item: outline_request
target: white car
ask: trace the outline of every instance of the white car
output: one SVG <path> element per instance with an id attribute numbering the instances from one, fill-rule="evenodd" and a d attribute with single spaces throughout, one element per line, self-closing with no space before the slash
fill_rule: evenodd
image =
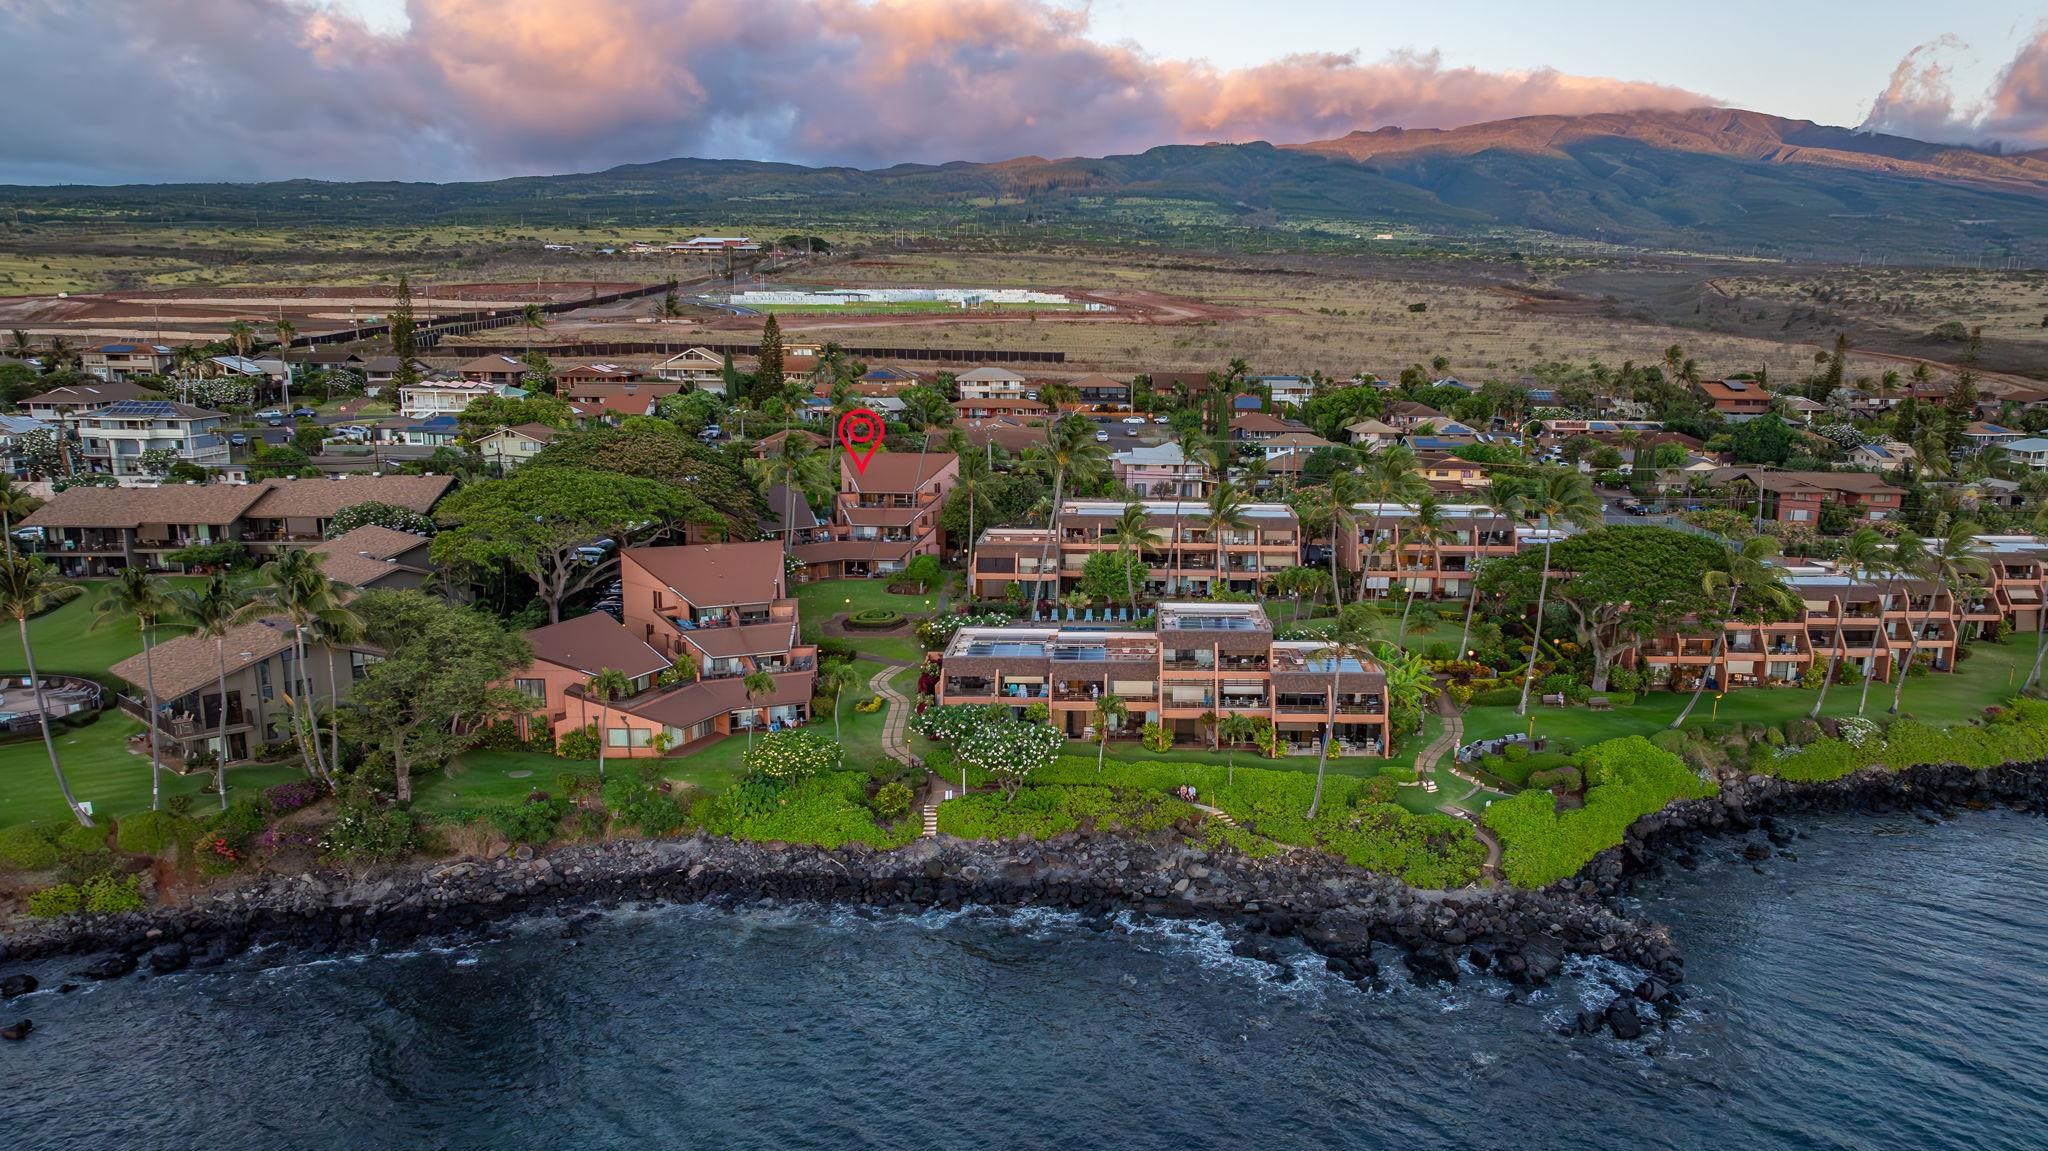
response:
<path id="1" fill-rule="evenodd" d="M 1106 430 L 1097 430 L 1094 435 L 1094 439 L 1098 442 L 1108 442 L 1111 438 Z"/>
<path id="2" fill-rule="evenodd" d="M 1134 415 L 1129 417 L 1124 418 L 1121 422 L 1127 425 L 1143 425 L 1148 422 L 1144 416 Z"/>
<path id="3" fill-rule="evenodd" d="M 1170 423 L 1169 417 L 1163 414 L 1153 416 L 1151 423 L 1158 425 L 1162 425 Z"/>

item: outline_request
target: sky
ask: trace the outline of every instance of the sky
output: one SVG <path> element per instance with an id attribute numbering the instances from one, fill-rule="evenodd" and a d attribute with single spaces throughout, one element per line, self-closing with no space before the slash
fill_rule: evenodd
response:
<path id="1" fill-rule="evenodd" d="M 0 0 L 0 69 L 34 104 L 15 103 L 0 144 L 0 182 L 28 183 L 309 178 L 462 179 L 579 170 L 686 155 L 858 165 L 1100 154 L 1211 140 L 1298 142 L 1386 126 L 1443 127 L 1513 116 L 1724 105 L 1953 143 L 2048 149 L 2048 5 L 2010 0 L 1730 0 L 1714 5 L 1615 0 L 1381 2 L 1374 0 L 599 0 Z"/>

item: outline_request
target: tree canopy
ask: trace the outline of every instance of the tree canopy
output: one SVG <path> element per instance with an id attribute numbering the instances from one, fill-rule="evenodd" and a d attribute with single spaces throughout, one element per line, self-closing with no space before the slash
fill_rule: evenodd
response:
<path id="1" fill-rule="evenodd" d="M 1591 650 L 1594 662 L 1593 691 L 1603 691 L 1613 662 L 1661 631 L 1710 629 L 1725 617 L 1726 603 L 1703 589 L 1701 575 L 1726 564 L 1729 549 L 1710 538 L 1666 528 L 1646 526 L 1615 526 L 1569 537 L 1551 546 L 1549 599 L 1564 606 L 1572 619 L 1576 637 Z M 1502 600 L 1511 611 L 1524 611 L 1535 603 L 1543 564 L 1543 551 L 1529 548 L 1514 556 L 1488 560 L 1478 580 L 1480 594 Z"/>
<path id="2" fill-rule="evenodd" d="M 538 597 L 548 605 L 550 622 L 559 620 L 562 600 L 609 570 L 606 565 L 587 563 L 578 550 L 601 538 L 613 539 L 621 547 L 655 536 L 681 523 L 714 518 L 714 513 L 686 490 L 656 481 L 567 467 L 543 466 L 536 460 L 503 479 L 465 486 L 442 501 L 436 515 L 443 529 L 434 541 L 431 554 L 437 566 L 475 574 L 507 568 L 535 581 Z"/>
<path id="3" fill-rule="evenodd" d="M 654 480 L 686 490 L 691 499 L 709 507 L 721 517 L 724 533 L 733 539 L 754 540 L 767 510 L 743 468 L 719 450 L 696 442 L 681 430 L 663 421 L 637 418 L 618 428 L 600 427 L 558 436 L 525 467 L 568 467 Z"/>

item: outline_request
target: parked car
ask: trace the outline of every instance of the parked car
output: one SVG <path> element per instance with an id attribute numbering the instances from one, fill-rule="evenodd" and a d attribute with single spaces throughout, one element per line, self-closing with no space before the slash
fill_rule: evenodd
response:
<path id="1" fill-rule="evenodd" d="M 1650 509 L 1642 504 L 1634 504 L 1625 508 L 1628 514 L 1636 516 L 1648 516 L 1650 513 Z"/>
<path id="2" fill-rule="evenodd" d="M 284 411 L 277 409 L 266 409 L 256 413 L 255 418 L 260 420 L 269 421 L 277 421 L 284 418 Z"/>
<path id="3" fill-rule="evenodd" d="M 246 446 L 248 442 L 247 434 L 239 433 L 233 433 L 228 436 L 228 441 L 231 446 L 238 447 Z"/>
<path id="4" fill-rule="evenodd" d="M 1164 414 L 1158 414 L 1153 417 L 1151 421 L 1153 424 L 1162 425 L 1170 423 L 1169 417 Z"/>
<path id="5" fill-rule="evenodd" d="M 723 436 L 722 428 L 718 425 L 712 424 L 705 427 L 698 435 L 699 439 L 706 442 L 717 440 Z"/>
<path id="6" fill-rule="evenodd" d="M 342 425 L 333 429 L 337 436 L 353 439 L 366 440 L 370 438 L 371 433 L 368 427 L 360 425 Z"/>
<path id="7" fill-rule="evenodd" d="M 264 418 L 264 422 L 267 426 L 274 427 L 282 427 L 285 422 L 283 415 L 281 415 Z"/>
<path id="8" fill-rule="evenodd" d="M 1110 436 L 1106 430 L 1097 430 L 1094 437 L 1097 442 L 1109 442 Z"/>
<path id="9" fill-rule="evenodd" d="M 1128 425 L 1143 425 L 1148 422 L 1145 417 L 1138 415 L 1134 415 L 1124 418 L 1121 422 Z"/>
<path id="10" fill-rule="evenodd" d="M 300 419 L 311 419 L 316 418 L 318 413 L 312 408 L 304 407 L 300 407 L 292 410 L 289 414 L 290 418 L 295 420 Z"/>

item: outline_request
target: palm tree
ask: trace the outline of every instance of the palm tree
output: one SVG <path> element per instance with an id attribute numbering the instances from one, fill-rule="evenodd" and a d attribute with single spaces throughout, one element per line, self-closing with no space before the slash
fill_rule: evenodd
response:
<path id="1" fill-rule="evenodd" d="M 170 604 L 160 584 L 139 567 L 124 567 L 118 577 L 109 584 L 94 608 L 94 630 L 114 620 L 134 619 L 140 636 L 144 663 L 145 694 L 151 771 L 151 811 L 161 810 L 161 759 L 157 724 L 158 708 L 152 660 L 156 626 L 170 610 Z"/>
<path id="2" fill-rule="evenodd" d="M 1727 616 L 1733 617 L 1741 593 L 1747 588 L 1762 597 L 1770 609 L 1787 612 L 1797 600 L 1782 582 L 1782 570 L 1767 562 L 1782 551 L 1776 539 L 1769 536 L 1754 536 L 1728 552 L 1722 561 L 1723 567 L 1706 571 L 1702 577 L 1702 590 L 1711 598 L 1726 589 L 1728 599 Z M 1700 676 L 1687 704 L 1668 726 L 1673 729 L 1680 728 L 1700 699 L 1706 683 L 1706 676 Z M 1726 632 L 1725 619 L 1717 627 L 1710 668 L 1718 667 L 1725 652 Z"/>
<path id="3" fill-rule="evenodd" d="M 1928 605 L 1918 625 L 1913 630 L 1905 668 L 1911 668 L 1925 630 L 1931 621 L 1936 594 L 1945 590 L 1954 599 L 1966 575 L 1988 577 L 1988 564 L 1976 552 L 1976 536 L 1982 526 L 1963 519 L 1952 524 L 1946 534 L 1939 538 L 1926 557 L 1925 570 L 1936 586 L 1930 590 Z M 1895 715 L 1900 709 L 1906 675 L 1895 677 L 1894 696 L 1889 712 Z M 1954 667 L 1952 651 L 1950 668 Z"/>
<path id="4" fill-rule="evenodd" d="M 544 331 L 546 324 L 546 315 L 538 303 L 528 303 L 522 307 L 518 323 L 521 328 L 529 333 L 526 339 L 527 350 L 531 351 L 533 344 L 533 333 Z"/>
<path id="5" fill-rule="evenodd" d="M 26 362 L 34 356 L 34 348 L 30 335 L 23 329 L 11 329 L 6 353 L 12 358 Z"/>
<path id="6" fill-rule="evenodd" d="M 598 701 L 600 708 L 597 769 L 600 781 L 604 780 L 608 741 L 608 704 L 615 699 L 622 698 L 631 692 L 631 683 L 624 673 L 615 668 L 605 667 L 590 675 L 584 684 L 584 696 Z"/>
<path id="7" fill-rule="evenodd" d="M 755 700 L 772 696 L 776 687 L 775 681 L 769 673 L 757 670 L 746 674 L 741 681 L 746 697 L 750 703 Z M 751 717 L 747 727 L 748 737 L 748 751 L 752 750 L 755 723 L 750 721 L 758 718 L 758 714 Z"/>
<path id="8" fill-rule="evenodd" d="M 11 477 L 0 476 L 0 540 L 4 540 L 4 548 L 7 554 L 12 555 L 14 551 L 13 534 L 13 523 L 42 506 L 42 501 L 22 489 L 15 487 Z"/>
<path id="9" fill-rule="evenodd" d="M 1042 543 L 1033 601 L 1033 621 L 1043 618 L 1039 605 L 1047 598 L 1044 585 L 1051 548 L 1059 532 L 1061 510 L 1068 478 L 1076 476 L 1091 478 L 1105 466 L 1106 454 L 1094 438 L 1094 425 L 1078 415 L 1070 415 L 1048 424 L 1045 444 L 1027 449 L 1023 465 L 1027 470 L 1049 474 L 1053 484 L 1049 529 Z M 1052 578 L 1052 592 L 1057 595 L 1060 575 L 1055 571 Z"/>
<path id="10" fill-rule="evenodd" d="M 1404 508 L 1414 504 L 1430 491 L 1428 483 L 1416 469 L 1417 458 L 1411 449 L 1400 445 L 1390 445 L 1373 452 L 1364 463 L 1364 484 L 1369 501 L 1381 505 L 1380 514 L 1386 514 L 1389 504 Z M 1392 518 L 1389 542 L 1394 572 L 1398 576 L 1403 558 L 1402 517 L 1397 512 Z M 1361 566 L 1360 599 L 1365 597 L 1368 563 Z"/>
<path id="11" fill-rule="evenodd" d="M 1479 501 L 1495 516 L 1509 521 L 1509 532 L 1512 540 L 1513 523 L 1525 513 L 1525 496 L 1521 485 L 1505 477 L 1493 476 Z M 1469 649 L 1469 635 L 1478 597 L 1478 566 L 1476 562 L 1468 583 L 1468 604 L 1463 624 L 1457 658 L 1464 659 Z M 1472 529 L 1476 538 L 1481 529 L 1475 525 Z"/>
<path id="12" fill-rule="evenodd" d="M 1888 610 L 1892 597 L 1902 585 L 1903 580 L 1920 571 L 1926 561 L 1928 554 L 1924 539 L 1909 532 L 1899 536 L 1885 552 L 1881 561 L 1887 580 L 1884 603 L 1880 615 L 1880 628 L 1882 628 L 1882 615 Z M 1865 712 L 1871 681 L 1875 676 L 1866 677 L 1860 697 L 1857 714 L 1861 716 Z M 1888 676 L 1894 678 L 1902 674 L 1897 661 L 1889 658 Z M 1879 634 L 1889 636 L 1881 630 Z"/>
<path id="13" fill-rule="evenodd" d="M 965 454 L 956 453 L 959 463 L 959 469 L 952 490 L 965 501 L 968 513 L 968 527 L 965 560 L 970 598 L 975 594 L 974 582 L 974 549 L 976 545 L 976 525 L 979 512 L 984 508 L 994 511 L 989 489 L 993 486 L 991 466 L 984 456 L 970 452 Z"/>
<path id="14" fill-rule="evenodd" d="M 785 433 L 779 449 L 764 459 L 748 461 L 747 466 L 766 498 L 773 487 L 782 486 L 785 490 L 783 514 L 785 549 L 793 544 L 794 506 L 801 491 L 807 500 L 812 493 L 825 487 L 831 482 L 826 454 L 816 450 L 807 438 L 793 429 Z"/>
<path id="15" fill-rule="evenodd" d="M 281 614 L 292 623 L 295 681 L 287 685 L 287 700 L 292 712 L 295 737 L 306 760 L 308 772 L 333 788 L 336 780 L 326 764 L 317 734 L 317 706 L 311 694 L 311 678 L 307 668 L 306 632 L 324 618 L 353 615 L 343 604 L 343 587 L 326 577 L 322 569 L 324 557 L 304 548 L 283 552 L 264 566 L 250 595 L 251 612 Z"/>
<path id="16" fill-rule="evenodd" d="M 296 336 L 296 326 L 287 319 L 281 317 L 273 323 L 273 329 L 278 345 L 278 354 L 284 370 L 282 386 L 283 390 L 283 402 L 288 408 L 291 402 L 290 389 L 292 380 L 291 365 L 288 357 L 292 343 Z"/>
<path id="17" fill-rule="evenodd" d="M 1409 530 L 1409 543 L 1427 548 L 1430 556 L 1431 575 L 1430 579 L 1433 595 L 1438 588 L 1441 544 L 1444 535 L 1445 525 L 1440 504 L 1432 494 L 1425 493 L 1416 501 L 1414 521 Z M 1411 578 L 1408 582 L 1407 594 L 1395 641 L 1398 645 L 1405 636 L 1405 630 L 1414 601 L 1417 581 Z"/>
<path id="18" fill-rule="evenodd" d="M 225 639 L 228 633 L 251 614 L 252 598 L 250 589 L 232 579 L 223 571 L 216 571 L 203 585 L 173 590 L 170 594 L 175 616 L 197 635 L 212 639 L 216 644 L 218 711 L 215 757 L 215 780 L 222 811 L 228 807 L 225 767 L 230 754 L 226 731 L 229 712 L 227 701 Z"/>
<path id="19" fill-rule="evenodd" d="M 1245 510 L 1250 501 L 1234 481 L 1225 478 L 1212 489 L 1205 510 L 1203 521 L 1215 551 L 1216 582 L 1228 587 L 1225 537 L 1227 532 L 1244 530 L 1251 525 Z M 1217 585 L 1212 581 L 1212 592 Z"/>
<path id="20" fill-rule="evenodd" d="M 852 661 L 834 660 L 822 664 L 817 676 L 817 689 L 820 694 L 829 695 L 833 702 L 834 742 L 842 743 L 839 705 L 845 690 L 858 686 L 861 681 L 860 673 Z"/>
<path id="21" fill-rule="evenodd" d="M 1312 653 L 1312 658 L 1330 662 L 1330 681 L 1327 693 L 1326 729 L 1318 757 L 1315 788 L 1307 818 L 1314 820 L 1320 808 L 1329 749 L 1334 741 L 1337 704 L 1342 666 L 1346 659 L 1366 660 L 1372 658 L 1373 628 L 1378 621 L 1360 628 L 1346 629 L 1340 617 L 1326 644 Z"/>
<path id="22" fill-rule="evenodd" d="M 1138 611 L 1133 570 L 1135 563 L 1142 563 L 1144 545 L 1153 541 L 1155 537 L 1145 505 L 1139 501 L 1132 501 L 1125 505 L 1109 529 L 1116 539 L 1118 553 L 1125 569 L 1129 605 L 1134 618 Z"/>
<path id="23" fill-rule="evenodd" d="M 255 344 L 256 336 L 254 327 L 248 321 L 237 319 L 230 324 L 227 331 L 227 338 L 236 355 L 245 357 Z"/>
<path id="24" fill-rule="evenodd" d="M 43 373 L 49 374 L 65 370 L 78 362 L 80 353 L 63 336 L 52 336 L 46 345 L 43 357 Z"/>
<path id="25" fill-rule="evenodd" d="M 209 359 L 204 350 L 198 345 L 187 343 L 173 349 L 172 358 L 173 373 L 179 378 L 181 399 L 189 403 L 192 395 L 192 388 L 197 382 L 203 366 Z"/>
<path id="26" fill-rule="evenodd" d="M 1555 520 L 1561 518 L 1582 526 L 1599 520 L 1601 505 L 1587 478 L 1575 470 L 1558 469 L 1539 479 L 1536 488 L 1527 495 L 1526 506 L 1540 516 L 1540 524 L 1545 530 L 1543 554 L 1544 567 L 1539 582 L 1539 598 L 1533 623 L 1530 656 L 1525 673 L 1517 714 L 1526 716 L 1535 665 L 1539 654 L 1544 611 L 1546 606 L 1553 534 L 1550 530 Z"/>
<path id="27" fill-rule="evenodd" d="M 1098 774 L 1102 771 L 1107 739 L 1113 727 L 1122 723 L 1128 713 L 1128 707 L 1121 697 L 1112 693 L 1106 693 L 1095 699 L 1092 711 L 1093 719 L 1097 729 L 1098 751 Z"/>
<path id="28" fill-rule="evenodd" d="M 1219 736 L 1230 750 L 1227 755 L 1227 785 L 1234 785 L 1234 752 L 1236 744 L 1257 738 L 1259 731 L 1258 721 L 1252 716 L 1241 712 L 1234 712 L 1222 719 L 1218 730 Z"/>
<path id="29" fill-rule="evenodd" d="M 1884 536 L 1873 528 L 1865 526 L 1847 538 L 1837 558 L 1837 571 L 1853 580 L 1860 574 L 1876 570 L 1881 562 L 1885 547 Z M 1837 673 L 1841 653 L 1845 648 L 1845 618 L 1847 602 L 1846 598 L 1837 606 L 1834 640 L 1826 676 L 1822 682 L 1814 704 L 1808 714 L 1808 719 L 1818 718 L 1823 708 L 1828 690 Z"/>
<path id="30" fill-rule="evenodd" d="M 1366 501 L 1368 494 L 1363 478 L 1349 470 L 1333 471 L 1315 501 L 1328 517 L 1330 574 L 1333 610 L 1341 610 L 1341 591 L 1342 581 L 1338 566 L 1339 540 L 1356 534 L 1355 505 Z"/>
<path id="31" fill-rule="evenodd" d="M 1170 415 L 1170 442 L 1180 452 L 1183 462 L 1204 466 L 1202 446 L 1206 443 L 1206 431 L 1198 414 L 1182 409 Z M 1168 548 L 1168 595 L 1179 592 L 1180 572 L 1178 561 L 1179 545 L 1182 541 L 1181 518 L 1182 493 L 1180 482 L 1176 481 L 1174 487 L 1174 517 Z M 1219 480 L 1227 477 L 1219 473 L 1215 478 Z"/>
<path id="32" fill-rule="evenodd" d="M 84 591 L 78 584 L 67 582 L 38 557 L 16 555 L 10 552 L 0 562 L 0 608 L 16 620 L 29 678 L 32 684 L 43 739 L 50 764 L 66 803 L 82 827 L 94 827 L 92 818 L 74 796 L 60 763 L 51 730 L 49 714 L 36 668 L 27 623 L 30 618 L 72 599 Z"/>
<path id="33" fill-rule="evenodd" d="M 339 719 L 340 711 L 340 680 L 336 674 L 335 657 L 336 650 L 364 642 L 366 630 L 364 621 L 353 611 L 344 609 L 321 614 L 312 621 L 312 635 L 324 648 L 330 687 L 329 700 L 330 736 L 328 762 L 330 773 L 338 778 L 341 770 Z"/>

